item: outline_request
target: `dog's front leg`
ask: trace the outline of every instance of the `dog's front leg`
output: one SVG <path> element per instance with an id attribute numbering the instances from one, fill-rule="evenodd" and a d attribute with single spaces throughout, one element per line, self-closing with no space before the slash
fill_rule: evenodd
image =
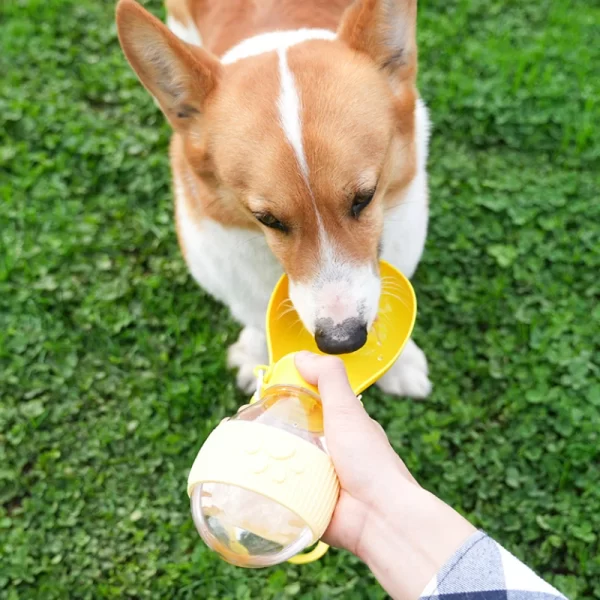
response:
<path id="1" fill-rule="evenodd" d="M 406 396 L 417 399 L 424 399 L 431 393 L 432 385 L 428 377 L 428 366 L 426 357 L 424 353 L 416 344 L 411 338 L 407 343 L 401 355 L 391 368 L 376 384 L 386 393 L 401 396 Z"/>
<path id="2" fill-rule="evenodd" d="M 236 379 L 238 387 L 246 393 L 251 394 L 256 390 L 256 377 L 253 371 L 257 365 L 268 364 L 268 356 L 265 332 L 255 327 L 250 326 L 246 326 L 242 331 L 237 341 L 228 349 L 228 363 L 229 367 L 238 369 Z"/>

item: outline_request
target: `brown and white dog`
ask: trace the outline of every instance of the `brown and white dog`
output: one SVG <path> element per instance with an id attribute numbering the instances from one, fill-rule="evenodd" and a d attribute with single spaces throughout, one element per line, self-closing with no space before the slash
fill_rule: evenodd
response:
<path id="1" fill-rule="evenodd" d="M 229 350 L 230 365 L 238 368 L 238 385 L 246 391 L 254 390 L 253 366 L 267 362 L 264 320 L 270 294 L 283 269 L 289 275 L 292 304 L 322 351 L 334 355 L 360 349 L 375 319 L 382 286 L 377 266 L 380 255 L 411 277 L 420 259 L 427 234 L 428 209 L 426 165 L 429 128 L 427 110 L 417 94 L 416 0 L 167 0 L 167 27 L 132 0 L 120 0 L 117 9 L 117 27 L 122 48 L 141 81 L 156 100 L 173 128 L 171 155 L 179 244 L 193 277 L 210 294 L 226 304 L 245 329 Z M 393 394 L 424 398 L 431 391 L 425 355 L 412 340 L 391 370 L 379 382 L 381 389 Z"/>

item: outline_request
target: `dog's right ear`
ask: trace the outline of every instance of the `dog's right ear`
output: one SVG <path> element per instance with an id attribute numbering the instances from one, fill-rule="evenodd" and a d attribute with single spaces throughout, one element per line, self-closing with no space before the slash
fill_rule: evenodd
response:
<path id="1" fill-rule="evenodd" d="M 383 73 L 387 74 L 392 85 L 395 89 L 398 82 L 405 81 L 414 83 L 417 70 L 416 24 L 417 0 L 355 0 L 344 13 L 338 31 L 338 38 L 353 49 L 369 56 Z"/>
<path id="2" fill-rule="evenodd" d="M 116 20 L 119 40 L 122 48 L 129 62 L 148 91 L 155 97 L 172 126 L 179 130 L 186 130 L 202 113 L 206 100 L 216 87 L 221 73 L 221 65 L 217 58 L 205 50 L 188 45 L 175 36 L 161 21 L 148 12 L 133 0 L 119 0 L 116 11 Z"/>

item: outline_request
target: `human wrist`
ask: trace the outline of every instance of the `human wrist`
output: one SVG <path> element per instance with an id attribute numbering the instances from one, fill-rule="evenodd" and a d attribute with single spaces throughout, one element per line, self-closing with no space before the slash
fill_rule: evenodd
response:
<path id="1" fill-rule="evenodd" d="M 464 542 L 476 529 L 457 512 L 430 493 L 412 482 L 403 481 L 392 487 L 382 501 L 370 507 L 361 539 L 356 549 L 358 557 L 366 563 L 380 583 L 395 600 L 416 600 L 426 585 Z"/>

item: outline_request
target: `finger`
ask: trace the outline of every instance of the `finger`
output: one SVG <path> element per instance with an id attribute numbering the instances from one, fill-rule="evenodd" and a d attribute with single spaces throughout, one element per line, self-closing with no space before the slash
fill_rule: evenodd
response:
<path id="1" fill-rule="evenodd" d="M 374 419 L 372 419 L 372 421 L 376 427 L 386 439 L 387 441 L 388 437 L 386 431 L 380 423 Z"/>
<path id="2" fill-rule="evenodd" d="M 317 386 L 322 400 L 325 423 L 326 427 L 335 423 L 336 427 L 350 428 L 355 430 L 361 426 L 365 426 L 370 419 L 361 403 L 351 389 L 343 362 L 338 358 L 330 356 L 320 356 L 307 352 L 299 352 L 295 358 L 296 365 L 301 375 L 307 382 Z"/>

